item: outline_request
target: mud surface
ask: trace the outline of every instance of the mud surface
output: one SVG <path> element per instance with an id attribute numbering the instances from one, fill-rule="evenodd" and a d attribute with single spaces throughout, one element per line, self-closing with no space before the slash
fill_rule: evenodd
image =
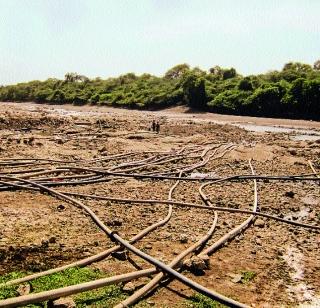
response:
<path id="1" fill-rule="evenodd" d="M 235 147 L 221 158 L 209 161 L 206 165 L 193 171 L 195 176 L 208 175 L 223 177 L 238 174 L 250 174 L 249 158 L 257 175 L 296 175 L 313 173 L 308 162 L 312 162 L 318 173 L 320 169 L 320 140 L 292 140 L 289 133 L 251 132 L 232 125 L 236 122 L 263 125 L 281 125 L 319 131 L 320 124 L 316 122 L 220 116 L 188 113 L 181 109 L 158 112 L 143 112 L 103 108 L 47 106 L 28 104 L 0 104 L 0 161 L 18 158 L 80 161 L 101 159 L 107 156 L 130 152 L 141 153 L 140 159 L 147 159 L 146 151 L 156 152 L 176 150 L 186 146 L 230 143 Z M 185 271 L 188 277 L 218 292 L 254 307 L 271 307 L 308 305 L 315 307 L 319 304 L 320 290 L 320 232 L 301 228 L 266 219 L 260 219 L 260 224 L 253 224 L 243 233 L 210 256 L 210 266 L 200 275 Z M 40 271 L 75 261 L 102 251 L 114 245 L 81 209 L 48 195 L 37 192 L 21 190 L 0 191 L 0 274 L 21 270 L 26 271 Z M 259 206 L 261 211 L 303 223 L 320 225 L 320 182 L 304 181 L 258 181 Z M 140 240 L 136 246 L 151 255 L 167 263 L 206 233 L 213 219 L 213 212 L 192 208 L 174 207 L 173 215 L 168 223 Z M 131 205 L 102 200 L 84 199 L 85 203 L 107 224 L 119 232 L 124 238 L 129 239 L 142 229 L 166 216 L 168 209 L 167 205 Z M 120 178 L 88 185 L 58 186 L 58 190 L 125 198 L 154 199 L 167 199 L 173 180 L 158 181 L 129 178 Z M 214 205 L 251 210 L 253 202 L 253 181 L 218 183 L 207 188 L 206 192 Z M 175 281 L 170 281 L 150 295 L 148 302 L 157 306 L 185 306 L 185 298 L 195 292 Z M 129 262 L 110 257 L 91 266 L 113 275 L 150 267 L 143 261 L 129 253 Z M 213 243 L 249 216 L 219 212 L 218 225 L 208 245 Z M 175 191 L 172 199 L 187 202 L 202 203 L 198 190 L 200 182 L 180 182 Z M 159 134 L 149 131 L 153 118 L 161 122 L 161 130 Z M 0 173 L 16 175 L 20 168 L 1 166 Z M 104 168 L 111 168 L 116 164 L 130 162 L 130 157 L 123 160 L 108 161 Z M 172 162 L 167 168 L 174 172 L 179 166 L 179 162 Z M 22 168 L 35 172 L 36 167 L 27 165 Z M 254 274 L 252 279 L 244 279 L 249 272 Z M 55 164 L 49 164 L 44 167 L 49 170 Z M 55 177 L 50 181 L 60 181 Z"/>

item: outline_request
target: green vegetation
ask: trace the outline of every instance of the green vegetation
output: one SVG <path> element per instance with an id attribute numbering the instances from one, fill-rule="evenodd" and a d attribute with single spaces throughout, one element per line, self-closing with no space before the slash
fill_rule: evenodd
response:
<path id="1" fill-rule="evenodd" d="M 247 283 L 254 279 L 254 278 L 256 275 L 256 273 L 252 271 L 243 271 L 241 272 L 242 276 L 241 281 L 243 283 Z"/>
<path id="2" fill-rule="evenodd" d="M 18 296 L 17 290 L 16 292 L 17 287 L 6 286 L 0 288 L 0 300 L 12 297 Z M 25 276 L 21 273 L 12 272 L 12 273 L 2 276 L 0 276 L 0 284 L 10 280 L 17 279 L 22 277 Z"/>
<path id="3" fill-rule="evenodd" d="M 65 287 L 66 286 L 85 282 L 105 277 L 101 272 L 85 268 L 71 268 L 59 273 L 57 273 L 47 276 L 41 277 L 30 282 L 31 286 L 32 292 L 36 293 L 57 288 Z M 77 307 L 87 307 L 93 304 L 96 307 L 109 307 L 126 298 L 126 296 L 119 285 L 111 285 L 95 290 L 89 291 L 74 295 L 74 299 L 76 303 Z M 0 288 L 0 300 L 19 295 L 17 291 L 18 286 L 9 286 Z M 17 278 L 23 277 L 24 273 L 12 273 L 0 277 L 0 283 Z M 39 307 L 39 305 L 29 305 L 26 307 Z M 43 307 L 47 307 L 47 302 L 40 306 Z"/>
<path id="4" fill-rule="evenodd" d="M 189 299 L 190 307 L 195 308 L 221 308 L 228 307 L 218 302 L 213 300 L 208 297 L 198 293 L 196 293 Z"/>
<path id="5" fill-rule="evenodd" d="M 105 275 L 99 271 L 86 268 L 71 268 L 64 271 L 47 276 L 41 277 L 31 281 L 30 284 L 32 292 L 36 293 L 81 283 L 105 277 Z M 73 297 L 77 307 L 86 307 L 90 306 L 99 307 L 109 307 L 113 306 L 126 298 L 127 294 L 122 291 L 121 284 L 119 285 L 112 285 L 94 290 L 88 291 L 74 295 Z M 226 306 L 203 295 L 198 293 L 196 293 L 188 299 L 186 306 L 196 308 L 224 308 Z M 0 300 L 17 296 L 19 295 L 17 291 L 19 285 L 0 287 Z M 0 284 L 7 281 L 23 277 L 26 273 L 16 272 L 11 273 L 0 277 Z M 255 277 L 256 273 L 249 271 L 242 271 L 242 283 L 246 283 L 250 281 Z M 143 301 L 138 303 L 135 307 L 148 307 L 150 306 L 147 302 Z M 29 305 L 26 307 L 47 307 L 47 302 L 40 304 Z"/>
<path id="6" fill-rule="evenodd" d="M 187 64 L 179 64 L 168 70 L 163 77 L 158 77 L 148 74 L 137 76 L 132 72 L 118 77 L 104 80 L 100 78 L 91 79 L 75 73 L 67 73 L 64 80 L 51 78 L 45 81 L 34 81 L 6 86 L 0 86 L 0 101 L 34 101 L 40 103 L 48 103 L 61 104 L 68 103 L 80 105 L 85 104 L 103 105 L 119 107 L 145 109 L 158 109 L 183 104 L 195 109 L 228 114 L 314 119 L 320 120 L 320 59 L 313 66 L 297 62 L 286 63 L 281 71 L 271 71 L 265 74 L 246 76 L 239 75 L 234 68 L 226 69 L 216 66 L 204 71 L 197 67 L 192 68 Z"/>

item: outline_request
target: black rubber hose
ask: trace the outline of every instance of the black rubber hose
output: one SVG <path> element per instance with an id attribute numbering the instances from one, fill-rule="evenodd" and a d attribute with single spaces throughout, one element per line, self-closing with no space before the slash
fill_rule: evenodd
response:
<path id="1" fill-rule="evenodd" d="M 248 306 L 228 298 L 220 294 L 208 289 L 184 276 L 178 272 L 169 267 L 162 262 L 146 254 L 140 250 L 136 248 L 128 242 L 120 237 L 117 232 L 113 231 L 106 226 L 94 213 L 90 208 L 71 198 L 63 194 L 41 185 L 42 184 L 35 183 L 29 180 L 21 179 L 10 177 L 0 177 L 7 180 L 11 180 L 24 182 L 38 187 L 42 190 L 66 200 L 78 206 L 86 211 L 101 230 L 103 230 L 113 241 L 117 242 L 122 245 L 129 250 L 168 274 L 172 275 L 172 276 L 186 285 L 206 296 L 218 301 L 231 307 L 248 307 Z M 27 187 L 24 188 L 28 189 Z"/>

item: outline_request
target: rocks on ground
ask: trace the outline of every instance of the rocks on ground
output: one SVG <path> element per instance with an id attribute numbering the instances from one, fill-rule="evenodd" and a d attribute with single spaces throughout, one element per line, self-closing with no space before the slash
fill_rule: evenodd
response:
<path id="1" fill-rule="evenodd" d="M 265 221 L 263 219 L 259 218 L 254 222 L 254 225 L 260 228 L 266 227 L 265 226 Z"/>
<path id="2" fill-rule="evenodd" d="M 66 297 L 64 298 L 60 298 L 56 300 L 52 301 L 51 300 L 48 304 L 48 308 L 72 308 L 76 307 L 76 305 L 74 301 L 71 297 Z"/>

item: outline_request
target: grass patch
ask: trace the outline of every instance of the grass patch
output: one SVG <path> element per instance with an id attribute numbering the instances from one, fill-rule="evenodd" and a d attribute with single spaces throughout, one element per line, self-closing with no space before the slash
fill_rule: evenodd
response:
<path id="1" fill-rule="evenodd" d="M 77 307 L 86 307 L 90 306 L 95 307 L 111 307 L 120 301 L 125 299 L 126 295 L 122 291 L 120 287 L 116 285 L 112 285 L 91 291 L 84 292 L 74 296 L 74 298 Z"/>
<path id="2" fill-rule="evenodd" d="M 196 308 L 225 308 L 228 307 L 224 305 L 214 300 L 213 300 L 206 296 L 198 293 L 197 293 L 190 297 L 189 302 L 189 307 Z"/>
<path id="3" fill-rule="evenodd" d="M 16 291 L 17 287 L 18 286 L 5 286 L 0 288 L 0 300 L 2 300 L 8 298 L 18 296 L 18 292 Z M 14 272 L 1 276 L 0 277 L 0 284 L 14 279 L 20 278 L 24 276 L 24 274 L 19 272 Z"/>
<path id="4" fill-rule="evenodd" d="M 38 278 L 30 282 L 31 288 L 33 293 L 36 293 L 81 283 L 90 281 L 106 277 L 104 274 L 99 271 L 86 268 L 71 268 L 61 272 Z M 110 307 L 127 297 L 122 291 L 121 285 L 111 285 L 98 289 L 89 291 L 74 295 L 73 297 L 76 303 L 77 307 L 86 307 L 90 306 L 95 307 Z M 18 296 L 17 289 L 19 285 L 13 286 L 0 287 L 0 300 L 12 297 Z M 25 276 L 25 274 L 20 272 L 14 272 L 0 277 L 0 283 Z M 47 307 L 47 302 L 36 305 L 29 305 L 26 307 Z"/>
<path id="5" fill-rule="evenodd" d="M 66 270 L 48 276 L 44 276 L 31 281 L 32 289 L 33 287 L 33 292 L 38 292 L 45 291 L 58 288 L 90 281 L 96 279 L 103 278 L 104 276 L 100 271 L 93 270 L 86 268 L 70 268 Z"/>
<path id="6" fill-rule="evenodd" d="M 242 276 L 241 281 L 243 283 L 247 283 L 254 279 L 254 278 L 256 275 L 256 273 L 252 271 L 243 271 L 241 272 Z"/>

